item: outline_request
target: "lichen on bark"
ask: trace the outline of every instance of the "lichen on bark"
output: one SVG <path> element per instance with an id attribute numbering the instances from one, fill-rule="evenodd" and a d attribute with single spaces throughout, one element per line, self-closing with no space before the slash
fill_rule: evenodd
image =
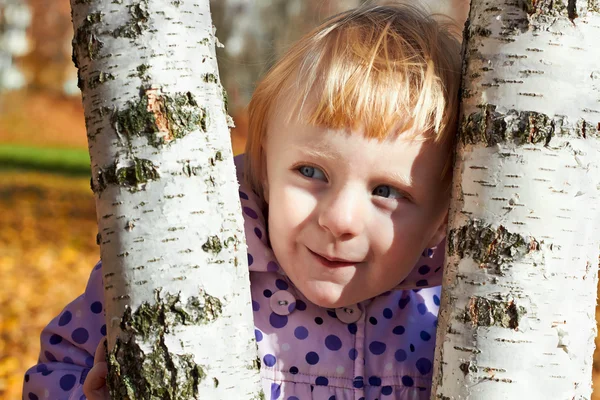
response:
<path id="1" fill-rule="evenodd" d="M 540 20 L 541 21 L 548 21 L 560 17 L 566 17 L 573 21 L 578 17 L 576 4 L 576 0 L 521 0 L 521 4 L 522 8 L 531 18 Z"/>
<path id="2" fill-rule="evenodd" d="M 486 104 L 479 106 L 480 110 L 462 118 L 459 130 L 460 139 L 463 144 L 483 144 L 489 147 L 494 146 L 499 143 L 512 142 L 518 145 L 523 145 L 529 143 L 535 144 L 542 143 L 546 145 L 550 142 L 556 130 L 554 119 L 539 112 L 510 110 L 505 114 L 496 111 L 496 106 Z"/>
<path id="3" fill-rule="evenodd" d="M 94 89 L 101 85 L 101 84 L 105 83 L 109 81 L 115 80 L 115 76 L 113 74 L 109 73 L 99 72 L 99 73 L 91 77 L 88 81 L 88 86 L 90 89 Z M 84 87 L 80 87 L 81 90 Z"/>
<path id="4" fill-rule="evenodd" d="M 196 130 L 206 131 L 207 123 L 207 115 L 205 109 L 199 106 L 192 92 L 167 94 L 163 93 L 157 88 L 146 89 L 138 101 L 128 101 L 125 108 L 115 111 L 112 117 L 112 124 L 117 134 L 126 136 L 129 140 L 135 136 L 145 136 L 150 144 L 157 147 L 183 137 Z"/>
<path id="5" fill-rule="evenodd" d="M 203 368 L 194 362 L 192 354 L 173 355 L 166 346 L 165 336 L 179 325 L 195 325 L 209 323 L 219 317 L 222 312 L 222 306 L 219 299 L 204 293 L 197 297 L 190 297 L 184 305 L 179 295 L 166 294 L 162 297 L 158 289 L 155 293 L 155 304 L 144 303 L 134 312 L 127 307 L 121 320 L 122 337 L 117 338 L 114 348 L 108 355 L 109 372 L 107 382 L 112 398 L 125 399 L 153 399 L 179 400 L 197 398 L 199 382 L 207 376 Z M 152 351 L 142 351 L 140 343 L 144 343 L 144 347 L 150 346 Z"/>
<path id="6" fill-rule="evenodd" d="M 220 240 L 217 236 L 210 236 L 205 243 L 205 244 L 202 245 L 202 249 L 206 252 L 210 252 L 216 255 L 217 254 L 222 250 L 223 246 Z"/>
<path id="7" fill-rule="evenodd" d="M 95 25 L 102 21 L 103 14 L 99 12 L 88 15 L 77 30 L 74 37 L 73 44 L 73 54 L 72 58 L 76 68 L 79 68 L 78 55 L 75 53 L 77 48 L 84 50 L 79 52 L 93 60 L 97 58 L 100 50 L 104 44 L 98 37 Z"/>
<path id="8" fill-rule="evenodd" d="M 491 299 L 478 296 L 472 296 L 461 318 L 464 322 L 471 322 L 474 326 L 487 327 L 496 326 L 511 329 L 518 329 L 520 320 L 526 312 L 525 308 L 516 304 L 514 300 L 510 298 Z"/>
<path id="9" fill-rule="evenodd" d="M 467 224 L 459 228 L 451 230 L 448 235 L 448 255 L 457 255 L 461 258 L 469 256 L 482 268 L 486 268 L 489 272 L 503 276 L 505 272 L 510 267 L 510 263 L 520 259 L 530 252 L 539 250 L 539 242 L 532 238 L 526 238 L 519 234 L 510 232 L 503 226 L 495 228 L 478 219 L 470 219 Z"/>
<path id="10" fill-rule="evenodd" d="M 567 9 L 567 4 L 562 0 L 521 0 L 520 3 L 525 11 L 530 15 L 538 15 L 555 16 L 566 15 Z"/>
<path id="11" fill-rule="evenodd" d="M 141 159 L 134 157 L 132 160 L 132 165 L 124 167 L 120 167 L 115 163 L 108 167 L 98 171 L 95 177 L 92 177 L 91 186 L 94 193 L 101 193 L 110 185 L 117 185 L 129 188 L 134 191 L 139 190 L 141 186 L 149 181 L 159 179 L 159 174 L 157 168 L 150 160 L 145 159 Z"/>
<path id="12" fill-rule="evenodd" d="M 122 37 L 134 39 L 140 36 L 144 31 L 148 29 L 148 22 L 150 15 L 148 11 L 148 0 L 144 0 L 130 5 L 129 6 L 129 10 L 130 20 L 125 24 L 114 30 L 113 35 L 115 37 Z"/>

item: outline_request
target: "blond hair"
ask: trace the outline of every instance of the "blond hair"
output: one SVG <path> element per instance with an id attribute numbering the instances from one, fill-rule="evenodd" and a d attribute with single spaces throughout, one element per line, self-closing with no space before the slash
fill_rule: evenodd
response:
<path id="1" fill-rule="evenodd" d="M 307 123 L 332 129 L 354 129 L 362 127 L 365 137 L 383 139 L 392 134 L 410 131 L 438 142 L 452 141 L 455 134 L 460 80 L 460 45 L 451 32 L 454 26 L 448 22 L 442 22 L 418 7 L 406 5 L 368 5 L 333 16 L 295 43 L 267 73 L 258 84 L 249 105 L 249 128 L 246 146 L 246 180 L 262 198 L 261 180 L 264 176 L 265 160 L 264 147 L 269 120 L 282 93 L 293 89 L 295 100 L 292 107 L 284 111 Z"/>

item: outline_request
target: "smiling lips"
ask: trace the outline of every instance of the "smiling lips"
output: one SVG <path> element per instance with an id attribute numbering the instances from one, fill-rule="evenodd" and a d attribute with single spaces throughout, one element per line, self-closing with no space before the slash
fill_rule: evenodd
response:
<path id="1" fill-rule="evenodd" d="M 332 257 L 324 256 L 313 251 L 308 249 L 311 254 L 323 265 L 329 268 L 336 268 L 349 266 L 353 266 L 359 263 L 359 261 L 353 261 Z"/>

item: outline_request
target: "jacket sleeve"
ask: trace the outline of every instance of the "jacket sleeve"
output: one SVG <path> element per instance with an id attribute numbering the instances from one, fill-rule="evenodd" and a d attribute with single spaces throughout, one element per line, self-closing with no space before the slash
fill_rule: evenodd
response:
<path id="1" fill-rule="evenodd" d="M 95 350 L 98 344 L 106 334 L 103 300 L 102 270 L 100 261 L 94 268 L 90 276 L 85 292 L 68 305 L 43 329 L 40 339 L 40 353 L 38 362 L 25 373 L 22 399 L 29 400 L 53 399 L 58 400 L 83 400 L 83 382 L 93 364 Z"/>

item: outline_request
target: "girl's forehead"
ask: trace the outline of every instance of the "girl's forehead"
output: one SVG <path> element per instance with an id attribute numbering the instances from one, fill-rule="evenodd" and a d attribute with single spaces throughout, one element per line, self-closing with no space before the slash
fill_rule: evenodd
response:
<path id="1" fill-rule="evenodd" d="M 373 128 L 368 123 L 353 119 L 351 115 L 340 115 L 336 121 L 313 121 L 312 116 L 315 105 L 313 100 L 309 99 L 300 106 L 295 103 L 291 94 L 286 93 L 280 97 L 279 101 L 275 101 L 269 116 L 267 127 L 268 134 L 276 134 L 270 131 L 279 131 L 296 127 L 301 127 L 306 130 L 319 130 L 323 133 L 329 132 L 344 133 L 350 136 L 356 136 L 374 140 L 388 144 L 400 138 L 417 142 L 433 141 L 434 135 L 432 131 L 421 132 L 408 115 L 403 116 L 399 114 L 394 124 L 386 131 L 373 135 Z M 352 124 L 339 124 L 339 118 L 348 121 L 354 120 Z"/>

